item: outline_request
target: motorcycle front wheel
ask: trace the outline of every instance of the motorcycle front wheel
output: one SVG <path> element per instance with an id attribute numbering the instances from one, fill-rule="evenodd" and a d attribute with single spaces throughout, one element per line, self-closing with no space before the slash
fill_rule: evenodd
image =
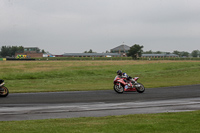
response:
<path id="1" fill-rule="evenodd" d="M 140 86 L 138 87 L 136 87 L 137 92 L 142 93 L 145 91 L 145 87 L 140 83 L 136 83 Z"/>
<path id="2" fill-rule="evenodd" d="M 9 94 L 9 90 L 4 86 L 1 86 L 0 88 L 4 89 L 2 90 L 4 91 L 0 91 L 0 97 L 5 97 Z"/>
<path id="3" fill-rule="evenodd" d="M 120 93 L 120 94 L 124 92 L 124 87 L 122 86 L 119 87 L 119 85 L 114 85 L 114 87 L 113 87 L 115 91 L 115 92 Z"/>

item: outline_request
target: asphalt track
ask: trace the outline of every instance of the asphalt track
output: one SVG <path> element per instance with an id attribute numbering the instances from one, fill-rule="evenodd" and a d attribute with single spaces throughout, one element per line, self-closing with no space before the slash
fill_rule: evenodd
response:
<path id="1" fill-rule="evenodd" d="M 149 113 L 177 112 L 186 111 L 200 110 L 200 85 L 192 85 L 188 86 L 165 87 L 161 88 L 148 88 L 145 92 L 141 94 L 136 92 L 127 92 L 122 94 L 118 94 L 113 90 L 91 91 L 84 91 L 62 92 L 35 93 L 19 93 L 11 94 L 5 98 L 0 98 L 0 121 L 26 120 L 42 119 L 61 118 L 84 117 L 96 117 L 116 115 L 138 114 Z"/>

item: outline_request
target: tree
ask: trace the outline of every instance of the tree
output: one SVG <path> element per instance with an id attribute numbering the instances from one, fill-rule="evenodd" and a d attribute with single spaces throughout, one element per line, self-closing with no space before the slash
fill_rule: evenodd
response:
<path id="1" fill-rule="evenodd" d="M 19 46 L 17 52 L 22 53 L 24 52 L 24 47 L 23 46 Z"/>
<path id="2" fill-rule="evenodd" d="M 143 54 L 153 54 L 153 52 L 154 51 L 151 50 L 143 52 Z"/>
<path id="3" fill-rule="evenodd" d="M 181 52 L 176 50 L 172 52 L 174 53 L 172 54 L 175 54 L 179 56 L 180 57 L 181 56 Z"/>
<path id="4" fill-rule="evenodd" d="M 43 50 L 45 49 L 42 49 L 42 53 L 47 53 Z"/>
<path id="5" fill-rule="evenodd" d="M 1 56 L 4 57 L 8 56 L 9 54 L 9 50 L 6 46 L 2 46 L 1 49 Z"/>
<path id="6" fill-rule="evenodd" d="M 130 49 L 127 54 L 127 55 L 132 57 L 134 59 L 138 59 L 136 58 L 141 57 L 143 51 L 142 48 L 144 47 L 137 44 L 136 44 L 131 47 L 130 48 Z"/>
<path id="7" fill-rule="evenodd" d="M 155 54 L 161 54 L 163 52 L 159 51 L 156 51 Z"/>
<path id="8" fill-rule="evenodd" d="M 181 57 L 189 57 L 189 54 L 191 53 L 184 51 L 181 52 Z"/>
<path id="9" fill-rule="evenodd" d="M 173 54 L 179 55 L 179 57 L 189 57 L 189 52 L 183 51 L 176 51 L 178 50 L 174 51 L 173 50 Z"/>
<path id="10" fill-rule="evenodd" d="M 191 54 L 193 58 L 194 57 L 198 57 L 200 52 L 199 50 L 193 50 Z"/>
<path id="11" fill-rule="evenodd" d="M 93 52 L 91 48 L 89 51 L 85 51 L 84 53 L 95 53 L 97 52 Z"/>
<path id="12" fill-rule="evenodd" d="M 16 54 L 14 53 L 18 51 L 18 47 L 16 46 L 12 46 L 10 50 L 11 52 L 10 51 L 11 55 L 9 56 L 14 56 Z"/>

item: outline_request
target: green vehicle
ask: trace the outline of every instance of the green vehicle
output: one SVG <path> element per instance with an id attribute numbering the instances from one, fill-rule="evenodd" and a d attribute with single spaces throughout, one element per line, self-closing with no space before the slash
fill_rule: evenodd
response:
<path id="1" fill-rule="evenodd" d="M 26 59 L 27 57 L 27 55 L 17 55 L 17 59 Z"/>

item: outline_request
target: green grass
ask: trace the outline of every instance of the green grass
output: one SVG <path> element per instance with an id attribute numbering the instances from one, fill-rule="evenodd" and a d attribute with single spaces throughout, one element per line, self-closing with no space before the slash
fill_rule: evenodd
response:
<path id="1" fill-rule="evenodd" d="M 42 120 L 16 121 L 0 122 L 1 132 L 4 133 L 13 133 L 17 132 L 24 133 L 81 133 L 124 133 L 122 132 L 131 133 L 199 133 L 200 131 L 199 124 L 200 126 L 200 111 L 194 111 L 192 112 L 171 113 L 155 114 L 141 114 L 121 116 L 96 117 L 79 118 L 57 119 Z"/>
<path id="2" fill-rule="evenodd" d="M 187 85 L 198 84 L 200 83 L 200 61 L 15 61 L 0 61 L 0 71 L 1 79 L 4 79 L 7 87 L 8 87 L 11 93 L 22 92 L 37 92 L 60 91 L 66 91 L 89 90 L 108 90 L 113 88 L 113 80 L 116 75 L 116 70 L 121 69 L 122 70 L 132 77 L 136 76 L 140 77 L 139 82 L 143 83 L 146 88 L 162 87 L 171 86 Z"/>

